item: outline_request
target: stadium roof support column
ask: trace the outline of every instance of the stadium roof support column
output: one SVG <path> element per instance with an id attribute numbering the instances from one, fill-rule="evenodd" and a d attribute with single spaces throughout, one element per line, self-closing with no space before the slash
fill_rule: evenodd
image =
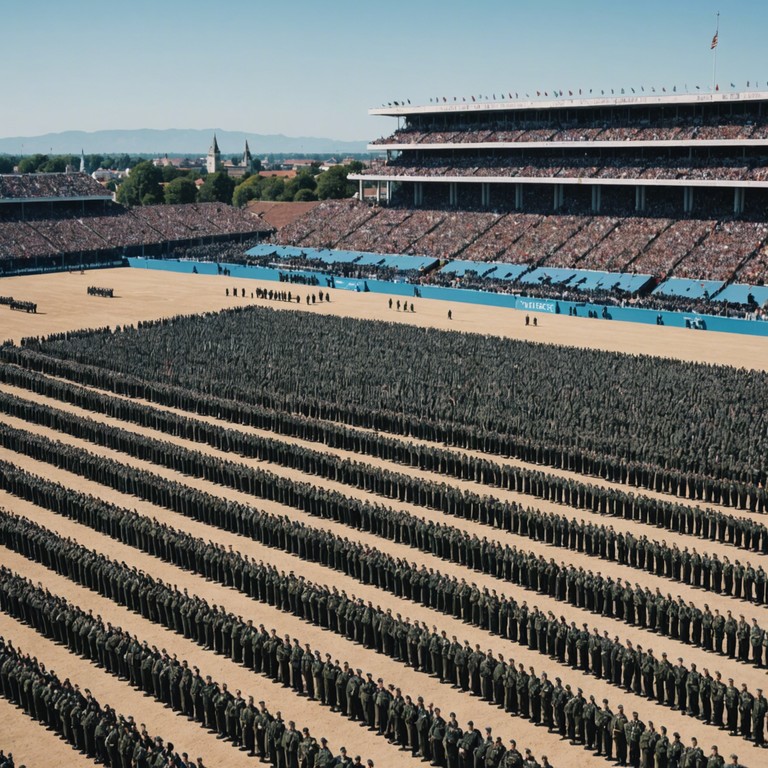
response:
<path id="1" fill-rule="evenodd" d="M 520 183 L 515 183 L 515 210 L 520 211 L 523 209 L 523 185 Z"/>
<path id="2" fill-rule="evenodd" d="M 360 201 L 364 201 L 364 184 L 363 179 L 359 179 L 359 197 Z"/>
<path id="3" fill-rule="evenodd" d="M 692 187 L 684 187 L 683 202 L 683 210 L 685 214 L 691 213 L 693 209 L 694 203 L 694 191 Z"/>
<path id="4" fill-rule="evenodd" d="M 490 184 L 486 182 L 481 184 L 481 206 L 485 208 L 490 207 Z"/>
<path id="5" fill-rule="evenodd" d="M 563 206 L 564 202 L 564 185 L 560 184 L 554 185 L 553 198 L 553 210 L 558 211 Z"/>
<path id="6" fill-rule="evenodd" d="M 601 197 L 602 187 L 599 185 L 592 185 L 591 189 L 592 203 L 591 207 L 593 213 L 599 213 L 601 209 Z"/>
<path id="7" fill-rule="evenodd" d="M 642 212 L 646 210 L 646 187 L 642 185 L 638 185 L 635 189 L 635 210 L 638 212 Z"/>
<path id="8" fill-rule="evenodd" d="M 449 185 L 449 206 L 457 206 L 458 202 L 458 186 L 456 182 L 450 182 Z"/>
<path id="9" fill-rule="evenodd" d="M 744 212 L 745 202 L 745 188 L 734 188 L 734 198 L 733 211 L 735 215 L 739 215 Z"/>

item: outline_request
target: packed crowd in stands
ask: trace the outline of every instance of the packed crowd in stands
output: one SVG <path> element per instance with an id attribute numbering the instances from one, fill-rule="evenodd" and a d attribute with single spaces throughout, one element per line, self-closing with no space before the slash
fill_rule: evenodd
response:
<path id="1" fill-rule="evenodd" d="M 469 271 L 458 277 L 454 274 L 437 271 L 420 281 L 424 284 L 517 295 L 522 297 L 543 298 L 576 303 L 590 303 L 599 305 L 701 314 L 744 319 L 763 319 L 766 313 L 755 306 L 707 300 L 709 298 L 693 298 L 652 294 L 641 295 L 613 289 L 579 289 L 555 282 L 545 282 L 528 285 L 518 281 L 500 280 L 492 274 L 482 276 L 482 265 L 478 265 L 478 271 Z M 574 313 L 586 315 L 587 309 Z M 604 319 L 610 319 L 610 315 L 603 315 Z"/>
<path id="2" fill-rule="evenodd" d="M 59 211 L 33 218 L 22 218 L 20 213 L 0 221 L 0 267 L 3 260 L 51 257 L 61 254 L 93 253 L 145 246 L 161 246 L 173 242 L 190 243 L 204 238 L 233 239 L 241 240 L 250 234 L 249 242 L 255 242 L 254 234 L 265 235 L 272 230 L 261 218 L 249 212 L 218 203 L 146 206 L 128 209 L 110 204 L 107 210 L 100 208 L 93 211 L 73 210 Z"/>
<path id="3" fill-rule="evenodd" d="M 563 124 L 550 121 L 529 121 L 517 124 L 513 121 L 488 121 L 485 125 L 456 123 L 451 129 L 429 128 L 421 129 L 408 126 L 387 137 L 380 138 L 371 143 L 379 145 L 400 144 L 483 143 L 508 142 L 525 142 L 644 141 L 737 140 L 760 140 L 768 138 L 768 122 L 763 120 L 757 121 L 742 117 L 727 121 L 722 118 L 707 124 L 699 120 L 682 119 L 678 120 L 666 120 L 659 124 L 651 124 L 647 121 L 632 125 L 617 125 L 604 122 Z"/>
<path id="4" fill-rule="evenodd" d="M 0 175 L 0 202 L 11 202 L 39 198 L 48 198 L 52 199 L 94 197 L 112 199 L 112 193 L 86 173 L 35 173 L 26 174 Z"/>
<path id="5" fill-rule="evenodd" d="M 250 259 L 245 255 L 246 251 L 262 242 L 262 238 L 257 236 L 252 238 L 245 238 L 236 242 L 220 242 L 178 247 L 174 248 L 172 256 L 181 260 L 238 264 L 250 263 Z"/>
<path id="6" fill-rule="evenodd" d="M 610 216 L 557 214 L 456 212 L 437 209 L 392 209 L 371 207 L 350 200 L 320 205 L 277 233 L 276 239 L 280 244 L 321 248 L 345 247 L 350 249 L 390 253 L 422 254 L 442 259 L 452 258 L 654 275 L 660 279 L 672 275 L 700 279 L 731 280 L 737 273 L 741 282 L 759 283 L 766 278 L 764 247 L 768 236 L 768 224 L 757 221 L 639 216 Z"/>
<path id="7" fill-rule="evenodd" d="M 592 157 L 578 158 L 538 158 L 530 162 L 522 162 L 517 158 L 494 155 L 474 155 L 467 157 L 414 157 L 413 153 L 405 153 L 389 163 L 375 163 L 362 172 L 367 175 L 421 177 L 449 176 L 470 177 L 575 178 L 677 180 L 718 180 L 763 182 L 768 180 L 768 169 L 762 160 L 749 161 L 744 159 L 701 158 L 683 159 L 658 157 L 645 159 L 603 158 Z"/>

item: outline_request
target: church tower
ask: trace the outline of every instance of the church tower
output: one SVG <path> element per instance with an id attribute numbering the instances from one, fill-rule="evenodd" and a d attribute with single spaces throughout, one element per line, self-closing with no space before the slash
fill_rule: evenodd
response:
<path id="1" fill-rule="evenodd" d="M 243 156 L 242 165 L 246 172 L 253 172 L 253 161 L 251 153 L 249 149 L 248 141 L 246 140 L 245 144 L 245 148 Z"/>
<path id="2" fill-rule="evenodd" d="M 207 155 L 206 166 L 208 173 L 215 173 L 221 171 L 221 154 L 217 142 L 215 133 L 214 133 L 212 145 L 210 147 Z"/>
<path id="3" fill-rule="evenodd" d="M 81 149 L 80 163 L 79 172 L 81 173 L 85 173 L 86 171 L 86 165 L 84 151 L 85 150 Z"/>

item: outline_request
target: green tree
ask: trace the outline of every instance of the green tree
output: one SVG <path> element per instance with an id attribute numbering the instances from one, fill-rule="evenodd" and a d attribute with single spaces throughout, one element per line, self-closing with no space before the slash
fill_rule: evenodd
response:
<path id="1" fill-rule="evenodd" d="M 340 199 L 350 197 L 354 194 L 355 186 L 347 180 L 348 166 L 333 166 L 327 171 L 321 174 L 317 178 L 317 197 L 322 200 L 327 199 Z"/>
<path id="2" fill-rule="evenodd" d="M 79 159 L 75 162 L 71 156 L 55 156 L 50 158 L 38 168 L 39 171 L 45 173 L 61 173 L 65 171 L 67 165 L 70 164 L 77 170 L 79 169 Z"/>
<path id="3" fill-rule="evenodd" d="M 230 204 L 232 203 L 235 186 L 235 182 L 224 172 L 219 172 L 207 175 L 203 184 L 199 191 L 198 198 L 201 202 L 220 202 Z"/>
<path id="4" fill-rule="evenodd" d="M 262 186 L 264 179 L 258 175 L 253 175 L 244 180 L 236 186 L 233 195 L 233 205 L 240 207 L 245 206 L 250 200 L 261 199 Z"/>
<path id="5" fill-rule="evenodd" d="M 19 173 L 34 173 L 38 171 L 40 167 L 48 161 L 48 156 L 41 154 L 35 154 L 24 158 L 19 163 Z"/>
<path id="6" fill-rule="evenodd" d="M 299 189 L 295 194 L 293 200 L 295 202 L 302 202 L 313 201 L 317 200 L 317 195 L 314 191 L 307 189 Z"/>
<path id="7" fill-rule="evenodd" d="M 14 159 L 10 156 L 4 155 L 0 157 L 0 173 L 6 174 L 13 173 L 14 167 L 15 166 Z"/>
<path id="8" fill-rule="evenodd" d="M 286 189 L 286 183 L 283 178 L 274 176 L 264 178 L 261 188 L 260 200 L 277 201 L 284 200 L 284 196 Z"/>
<path id="9" fill-rule="evenodd" d="M 164 195 L 166 204 L 184 204 L 195 203 L 197 196 L 197 187 L 194 181 L 187 176 L 182 176 L 174 179 L 165 186 Z"/>
<path id="10" fill-rule="evenodd" d="M 130 206 L 157 204 L 163 202 L 162 173 L 151 161 L 144 161 L 139 163 L 131 169 L 130 173 L 120 186 L 117 193 L 117 201 L 122 204 Z"/>

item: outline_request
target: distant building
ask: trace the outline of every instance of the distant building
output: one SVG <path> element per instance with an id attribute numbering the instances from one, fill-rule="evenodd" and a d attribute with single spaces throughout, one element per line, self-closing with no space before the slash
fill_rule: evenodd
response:
<path id="1" fill-rule="evenodd" d="M 245 147 L 243 157 L 242 165 L 248 172 L 252 172 L 254 167 L 253 160 L 249 147 L 247 139 L 245 142 Z"/>
<path id="2" fill-rule="evenodd" d="M 237 179 L 244 177 L 247 174 L 252 174 L 254 171 L 254 162 L 246 139 L 243 155 L 238 166 L 231 162 L 225 162 L 222 169 L 231 177 Z"/>
<path id="3" fill-rule="evenodd" d="M 218 172 L 222 169 L 221 156 L 215 133 L 214 132 L 213 141 L 207 155 L 206 166 L 208 173 L 214 173 Z"/>
<path id="4" fill-rule="evenodd" d="M 86 163 L 85 158 L 84 151 L 85 150 L 81 149 L 80 163 L 79 172 L 81 173 L 85 173 L 86 171 Z"/>
<path id="5" fill-rule="evenodd" d="M 312 165 L 317 161 L 309 159 L 284 159 L 281 164 L 283 168 L 298 171 L 304 169 L 311 169 Z"/>

